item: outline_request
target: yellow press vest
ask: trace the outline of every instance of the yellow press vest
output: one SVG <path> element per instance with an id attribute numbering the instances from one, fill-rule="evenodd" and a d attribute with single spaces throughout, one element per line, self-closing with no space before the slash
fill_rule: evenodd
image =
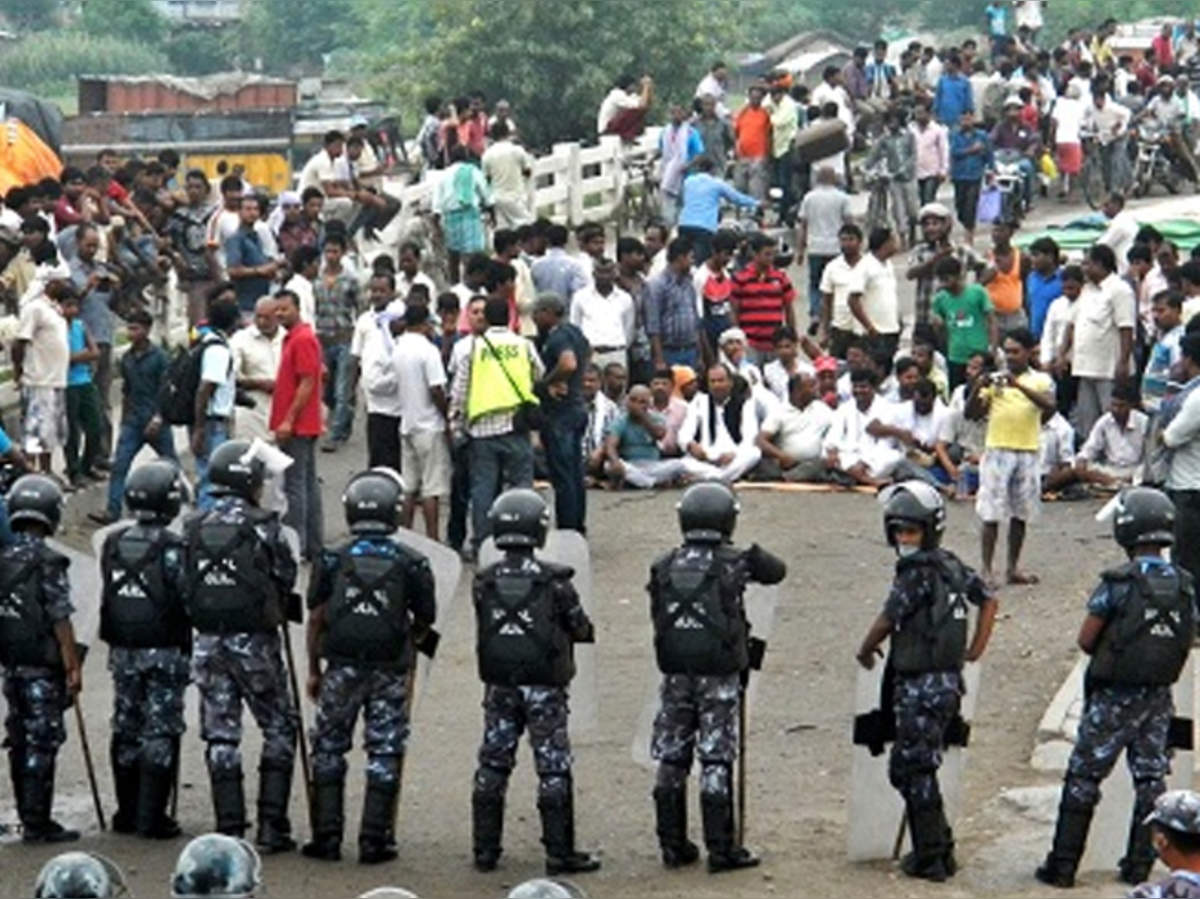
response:
<path id="1" fill-rule="evenodd" d="M 471 367 L 467 401 L 467 419 L 469 424 L 488 414 L 513 411 L 522 404 L 539 402 L 533 390 L 532 369 L 529 355 L 531 348 L 526 339 L 507 331 L 502 334 L 495 332 L 487 333 L 485 341 L 483 336 L 475 338 L 471 356 Z"/>

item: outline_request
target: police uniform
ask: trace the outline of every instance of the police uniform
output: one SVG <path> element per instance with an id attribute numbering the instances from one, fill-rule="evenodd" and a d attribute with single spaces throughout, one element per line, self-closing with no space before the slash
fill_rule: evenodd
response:
<path id="1" fill-rule="evenodd" d="M 1165 793 L 1156 800 L 1154 809 L 1144 823 L 1195 840 L 1200 836 L 1200 795 L 1190 790 L 1177 790 Z M 1129 893 L 1130 899 L 1200 899 L 1200 871 L 1185 869 L 1172 870 L 1168 877 L 1154 883 L 1141 884 Z"/>
<path id="2" fill-rule="evenodd" d="M 241 701 L 245 701 L 264 734 L 260 771 L 258 844 L 267 849 L 274 841 L 287 848 L 290 827 L 286 813 L 292 778 L 298 721 L 290 698 L 282 655 L 280 627 L 284 624 L 285 599 L 294 586 L 298 567 L 275 514 L 261 510 L 242 497 L 227 494 L 216 499 L 211 509 L 189 518 L 184 528 L 192 576 L 187 605 L 196 634 L 192 657 L 192 676 L 201 694 L 202 737 L 207 744 L 206 760 L 211 780 L 218 831 L 240 838 L 246 827 L 242 782 L 241 733 Z"/>
<path id="3" fill-rule="evenodd" d="M 367 780 L 360 839 L 360 861 L 383 861 L 395 857 L 392 832 L 393 811 L 399 790 L 399 772 L 409 730 L 407 715 L 410 670 L 415 663 L 412 629 L 429 630 L 436 617 L 435 582 L 427 558 L 383 535 L 356 536 L 337 549 L 322 550 L 309 597 L 310 610 L 324 609 L 324 628 L 320 635 L 320 653 L 327 663 L 321 682 L 315 726 L 311 733 L 316 803 L 315 843 L 305 847 L 305 855 L 337 859 L 343 828 L 342 812 L 346 769 L 345 753 L 351 748 L 354 724 L 361 707 L 364 719 L 364 747 L 368 755 Z"/>
<path id="4" fill-rule="evenodd" d="M 26 838 L 62 832 L 51 820 L 56 754 L 66 738 L 63 715 L 70 702 L 66 687 L 63 658 L 53 629 L 59 622 L 68 621 L 74 610 L 69 598 L 68 558 L 48 547 L 42 537 L 27 531 L 18 531 L 12 544 L 0 550 L 0 662 L 4 670 L 3 691 L 7 706 L 5 729 L 13 789 Z"/>
<path id="5" fill-rule="evenodd" d="M 189 585 L 183 540 L 160 523 L 137 523 L 108 535 L 101 550 L 103 586 L 100 637 L 110 645 L 108 664 L 114 683 L 114 706 L 110 752 L 119 807 L 112 824 L 118 833 L 164 834 L 161 813 L 171 786 L 180 737 L 184 731 L 184 693 L 188 683 L 191 630 L 183 599 Z M 145 812 L 139 821 L 140 792 L 147 791 Z M 172 821 L 165 829 L 173 836 L 179 831 Z"/>
<path id="6" fill-rule="evenodd" d="M 672 867 L 696 861 L 698 849 L 687 841 L 686 780 L 697 750 L 701 761 L 700 788 L 705 840 L 712 868 L 744 867 L 757 862 L 736 844 L 733 826 L 731 771 L 738 752 L 738 713 L 743 681 L 750 669 L 749 630 L 742 601 L 747 583 L 776 584 L 787 574 L 784 562 L 756 545 L 744 551 L 723 543 L 689 541 L 653 562 L 649 585 L 657 662 L 663 676 L 659 709 L 653 725 L 651 754 L 659 763 L 654 793 L 659 837 L 664 863 Z"/>
<path id="7" fill-rule="evenodd" d="M 477 651 L 479 676 L 484 682 L 484 732 L 472 794 L 476 866 L 490 871 L 500 854 L 505 794 L 521 734 L 527 728 L 539 780 L 538 801 L 549 875 L 571 870 L 591 870 L 599 865 L 575 850 L 570 745 L 568 734 L 568 686 L 575 673 L 573 642 L 591 642 L 593 627 L 572 584 L 573 569 L 535 558 L 532 551 L 516 551 L 476 574 L 473 591 L 477 620 Z"/>

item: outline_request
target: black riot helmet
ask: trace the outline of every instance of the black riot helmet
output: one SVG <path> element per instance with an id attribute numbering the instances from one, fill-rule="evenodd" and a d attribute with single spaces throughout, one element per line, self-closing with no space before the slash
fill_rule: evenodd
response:
<path id="1" fill-rule="evenodd" d="M 399 507 L 403 497 L 404 485 L 399 475 L 387 468 L 376 468 L 354 475 L 348 483 L 342 497 L 346 521 L 352 533 L 373 533 L 390 534 L 399 527 Z"/>
<path id="2" fill-rule="evenodd" d="M 34 890 L 34 899 L 81 899 L 88 896 L 94 899 L 108 899 L 124 895 L 126 891 L 126 880 L 118 867 L 105 857 L 92 853 L 75 851 L 61 854 L 48 861 L 40 871 Z"/>
<path id="3" fill-rule="evenodd" d="M 677 507 L 680 525 L 685 541 L 705 543 L 721 543 L 731 538 L 741 508 L 732 490 L 723 484 L 715 482 L 706 482 L 693 485 L 685 491 Z"/>
<path id="4" fill-rule="evenodd" d="M 247 440 L 230 440 L 218 446 L 212 453 L 209 460 L 209 476 L 212 486 L 212 495 L 231 494 L 254 501 L 256 492 L 262 486 L 265 474 L 265 463 L 256 456 L 247 458 L 251 445 Z"/>
<path id="5" fill-rule="evenodd" d="M 140 521 L 169 522 L 178 514 L 184 500 L 184 489 L 178 468 L 171 462 L 157 460 L 140 465 L 131 472 L 125 486 L 125 502 Z"/>
<path id="6" fill-rule="evenodd" d="M 525 488 L 507 490 L 495 500 L 489 512 L 489 519 L 496 546 L 501 549 L 514 548 L 540 548 L 545 544 L 549 523 L 549 511 L 544 501 L 535 491 Z"/>
<path id="7" fill-rule="evenodd" d="M 51 478 L 36 474 L 29 474 L 21 477 L 14 483 L 7 496 L 7 503 L 10 522 L 15 525 L 23 521 L 36 521 L 46 526 L 50 535 L 56 531 L 61 520 L 63 501 L 63 495 L 59 487 Z"/>
<path id="8" fill-rule="evenodd" d="M 884 506 L 884 530 L 889 545 L 896 546 L 895 528 L 901 523 L 920 527 L 923 531 L 922 549 L 929 550 L 936 548 L 940 543 L 945 524 L 946 515 L 944 499 L 936 489 L 923 481 L 909 480 L 891 486 L 880 492 L 879 500 Z"/>
<path id="9" fill-rule="evenodd" d="M 1174 503 L 1162 491 L 1147 487 L 1134 487 L 1121 492 L 1117 498 L 1113 523 L 1114 538 L 1123 548 L 1130 549 L 1139 544 L 1150 544 L 1168 547 L 1174 543 L 1175 512 Z"/>

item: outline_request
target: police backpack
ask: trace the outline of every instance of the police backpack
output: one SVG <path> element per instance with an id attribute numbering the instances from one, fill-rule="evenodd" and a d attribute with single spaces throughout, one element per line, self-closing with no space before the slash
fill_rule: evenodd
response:
<path id="1" fill-rule="evenodd" d="M 1136 561 L 1103 573 L 1102 578 L 1110 590 L 1124 588 L 1128 591 L 1127 598 L 1114 619 L 1109 622 L 1101 633 L 1087 673 L 1088 681 L 1103 684 L 1167 686 L 1175 683 L 1187 661 L 1196 631 L 1193 582 L 1189 573 L 1176 567 L 1157 566 L 1148 573 L 1143 573 Z"/>
<path id="2" fill-rule="evenodd" d="M 891 646 L 891 662 L 898 674 L 915 674 L 933 671 L 961 670 L 965 656 L 968 631 L 969 612 L 966 594 L 966 575 L 960 561 L 942 550 L 933 550 L 897 560 L 897 576 L 901 578 L 917 567 L 924 568 L 931 595 L 909 618 L 897 623 Z"/>
<path id="3" fill-rule="evenodd" d="M 553 583 L 556 577 L 571 577 L 572 569 L 529 558 L 518 561 L 504 560 L 488 567 L 477 576 L 474 589 L 477 618 L 477 651 L 479 676 L 485 683 L 506 686 L 565 686 L 575 674 L 571 639 L 558 620 Z"/>
<path id="4" fill-rule="evenodd" d="M 186 648 L 190 641 L 190 625 L 185 614 L 182 596 L 173 595 L 174 587 L 167 584 L 164 574 L 164 556 L 169 547 L 183 555 L 183 541 L 160 526 L 150 528 L 134 525 L 107 536 L 101 552 L 101 572 L 104 586 L 101 601 L 100 637 L 111 645 L 133 649 L 171 647 Z"/>
<path id="5" fill-rule="evenodd" d="M 246 506 L 241 521 L 227 522 L 213 517 L 213 513 L 203 513 L 189 520 L 185 528 L 191 577 L 187 602 L 189 616 L 197 632 L 215 634 L 270 631 L 283 623 L 283 613 L 277 588 L 271 576 L 272 562 L 268 547 L 255 526 L 270 520 L 273 514 Z"/>
<path id="6" fill-rule="evenodd" d="M 45 609 L 41 587 L 44 567 L 67 569 L 67 558 L 43 545 L 19 544 L 0 553 L 0 664 L 11 667 L 28 666 L 62 669 L 61 649 L 54 634 L 54 626 Z"/>
<path id="7" fill-rule="evenodd" d="M 334 663 L 397 669 L 407 667 L 411 662 L 409 610 L 405 592 L 406 561 L 401 555 L 387 556 L 356 553 L 352 541 L 339 551 L 337 572 L 326 612 L 327 628 L 323 635 L 321 649 L 323 656 Z"/>
<path id="8" fill-rule="evenodd" d="M 731 567 L 721 556 L 720 550 L 709 551 L 689 548 L 674 551 L 653 565 L 649 586 L 657 663 L 662 673 L 719 676 L 741 672 L 749 668 L 748 631 L 738 586 L 728 577 Z"/>

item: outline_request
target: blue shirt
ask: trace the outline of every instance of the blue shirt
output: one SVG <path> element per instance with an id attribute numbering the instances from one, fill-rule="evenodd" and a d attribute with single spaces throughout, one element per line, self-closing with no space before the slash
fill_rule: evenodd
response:
<path id="1" fill-rule="evenodd" d="M 986 132 L 978 128 L 966 133 L 960 128 L 952 131 L 950 137 L 951 179 L 957 181 L 980 181 L 988 167 L 992 164 L 993 153 L 990 140 Z M 977 142 L 982 142 L 986 148 L 986 152 L 969 154 L 965 151 Z"/>
<path id="2" fill-rule="evenodd" d="M 756 207 L 759 201 L 738 191 L 719 179 L 706 172 L 698 172 L 686 178 L 683 183 L 682 202 L 678 223 L 680 227 L 693 227 L 716 233 L 719 221 L 720 201 L 724 199 L 732 204 L 743 207 Z"/>
<path id="3" fill-rule="evenodd" d="M 1116 614 L 1129 596 L 1129 589 L 1112 590 L 1108 581 L 1102 581 L 1087 602 L 1087 613 L 1108 621 Z M 1143 576 L 1157 570 L 1160 575 L 1169 574 L 1174 571 L 1173 565 L 1161 557 L 1149 556 L 1139 556 L 1136 560 Z"/>
<path id="4" fill-rule="evenodd" d="M 1062 294 L 1062 281 L 1061 270 L 1056 268 L 1048 278 L 1035 270 L 1031 270 L 1026 277 L 1025 291 L 1032 332 L 1040 341 L 1049 305 Z"/>
<path id="5" fill-rule="evenodd" d="M 1004 36 L 1006 32 L 1006 11 L 1002 5 L 998 3 L 990 3 L 985 8 L 985 14 L 987 18 L 989 34 L 993 36 Z"/>
<path id="6" fill-rule="evenodd" d="M 933 109 L 934 115 L 938 121 L 952 128 L 957 126 L 964 110 L 975 111 L 973 93 L 969 79 L 961 74 L 943 74 L 937 83 Z"/>
<path id="7" fill-rule="evenodd" d="M 251 268 L 264 265 L 270 261 L 264 251 L 258 234 L 251 228 L 239 227 L 237 231 L 226 240 L 224 246 L 227 269 L 242 267 Z M 271 278 L 256 276 L 252 277 L 232 278 L 239 307 L 243 311 L 252 312 L 258 299 L 270 293 Z"/>
<path id="8" fill-rule="evenodd" d="M 86 330 L 82 320 L 76 317 L 69 324 L 68 338 L 69 350 L 72 355 L 87 349 Z M 71 362 L 68 369 L 67 386 L 78 386 L 91 383 L 92 379 L 91 365 L 86 362 Z"/>
<path id="9" fill-rule="evenodd" d="M 696 346 L 699 323 L 696 290 L 693 279 L 690 274 L 679 276 L 669 267 L 646 282 L 645 307 L 645 329 L 648 336 L 660 336 L 664 349 L 692 348 Z"/>
<path id="10" fill-rule="evenodd" d="M 552 292 L 561 297 L 568 306 L 574 293 L 587 285 L 589 281 L 581 264 L 561 247 L 550 247 L 544 256 L 536 260 L 531 267 L 531 276 L 537 293 Z"/>

